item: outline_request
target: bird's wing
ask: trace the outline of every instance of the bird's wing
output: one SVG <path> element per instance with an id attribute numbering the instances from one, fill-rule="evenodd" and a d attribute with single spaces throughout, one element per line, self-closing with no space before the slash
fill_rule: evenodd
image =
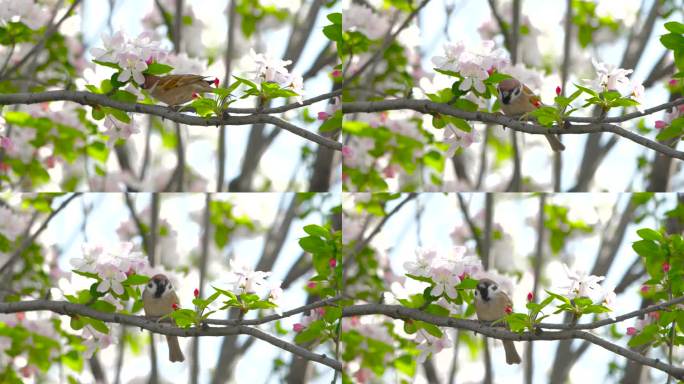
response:
<path id="1" fill-rule="evenodd" d="M 529 97 L 528 98 L 533 105 L 538 108 L 541 104 L 541 98 L 535 94 L 534 93 L 534 92 L 525 85 L 523 85 L 522 90 L 525 95 Z"/>
<path id="2" fill-rule="evenodd" d="M 205 81 L 205 76 L 197 75 L 191 75 L 186 74 L 182 75 L 169 75 L 164 77 L 159 80 L 158 88 L 165 91 L 193 84 L 201 81 Z"/>

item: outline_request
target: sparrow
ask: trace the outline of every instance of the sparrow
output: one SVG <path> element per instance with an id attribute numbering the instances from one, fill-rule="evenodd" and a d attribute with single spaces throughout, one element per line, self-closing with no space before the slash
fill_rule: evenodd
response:
<path id="1" fill-rule="evenodd" d="M 150 279 L 145 288 L 142 295 L 143 306 L 146 316 L 157 317 L 166 315 L 174 311 L 174 304 L 178 304 L 179 300 L 169 279 L 164 274 L 157 274 Z M 181 350 L 177 336 L 166 336 L 169 352 L 169 360 L 172 362 L 180 362 L 184 361 L 184 356 Z"/>
<path id="2" fill-rule="evenodd" d="M 498 96 L 502 111 L 509 116 L 521 116 L 533 111 L 541 106 L 541 101 L 539 97 L 533 93 L 530 89 L 515 78 L 506 78 L 498 84 Z M 557 152 L 563 151 L 565 147 L 554 134 L 544 134 L 553 150 Z"/>
<path id="3" fill-rule="evenodd" d="M 199 94 L 213 91 L 211 84 L 217 85 L 219 79 L 209 80 L 206 76 L 187 74 L 173 75 L 169 75 L 161 77 L 156 75 L 144 74 L 145 79 L 142 88 L 148 91 L 152 96 L 170 106 L 176 106 L 189 102 Z"/>
<path id="4" fill-rule="evenodd" d="M 512 307 L 512 302 L 506 293 L 493 281 L 486 278 L 479 280 L 474 293 L 475 301 L 476 314 L 479 320 L 490 321 L 495 321 L 503 318 L 506 314 L 506 307 Z M 512 340 L 502 340 L 506 358 L 506 363 L 510 365 L 515 364 L 519 364 L 521 361 L 514 344 Z"/>

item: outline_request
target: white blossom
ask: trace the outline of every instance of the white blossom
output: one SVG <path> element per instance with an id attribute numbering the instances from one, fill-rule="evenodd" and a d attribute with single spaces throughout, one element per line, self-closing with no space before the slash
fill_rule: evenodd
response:
<path id="1" fill-rule="evenodd" d="M 417 347 L 420 351 L 420 353 L 417 359 L 417 363 L 424 363 L 429 355 L 438 353 L 445 348 L 449 348 L 452 346 L 452 342 L 449 338 L 447 333 L 445 331 L 442 337 L 438 338 L 429 334 L 422 329 L 418 334 L 416 341 L 419 343 Z"/>
<path id="2" fill-rule="evenodd" d="M 585 271 L 574 271 L 569 269 L 565 263 L 562 263 L 563 267 L 571 284 L 562 288 L 568 291 L 566 295 L 570 298 L 585 297 L 590 297 L 595 292 L 601 289 L 599 282 L 606 278 L 603 276 L 588 275 Z"/>
<path id="3" fill-rule="evenodd" d="M 597 78 L 594 84 L 597 85 L 601 88 L 608 90 L 617 90 L 618 85 L 625 85 L 629 83 L 629 80 L 626 76 L 634 71 L 630 69 L 628 70 L 620 68 L 614 65 L 601 62 L 598 62 L 592 58 L 592 63 L 597 73 Z"/>
<path id="4" fill-rule="evenodd" d="M 106 292 L 110 289 L 118 295 L 122 295 L 124 291 L 123 285 L 120 283 L 126 279 L 126 274 L 120 270 L 118 266 L 111 263 L 105 263 L 96 265 L 96 272 L 102 280 L 97 287 L 97 292 Z"/>

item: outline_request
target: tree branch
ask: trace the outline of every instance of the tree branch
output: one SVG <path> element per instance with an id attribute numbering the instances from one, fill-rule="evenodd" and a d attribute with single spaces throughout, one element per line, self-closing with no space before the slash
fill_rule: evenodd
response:
<path id="1" fill-rule="evenodd" d="M 317 362 L 337 370 L 341 370 L 343 366 L 340 362 L 330 358 L 323 354 L 318 354 L 278 338 L 259 329 L 244 325 L 234 325 L 222 327 L 203 327 L 179 328 L 169 323 L 162 322 L 142 316 L 137 316 L 114 313 L 100 312 L 84 305 L 60 301 L 39 300 L 5 303 L 0 303 L 0 313 L 10 313 L 45 310 L 68 316 L 82 315 L 110 323 L 115 323 L 138 327 L 160 334 L 181 337 L 203 337 L 212 336 L 247 335 L 263 340 L 281 349 L 285 350 L 305 359 Z"/>
<path id="2" fill-rule="evenodd" d="M 629 359 L 665 372 L 679 379 L 684 379 L 684 368 L 678 367 L 664 363 L 659 360 L 646 357 L 636 352 L 612 343 L 593 334 L 579 329 L 567 329 L 549 332 L 540 330 L 534 333 L 527 332 L 521 333 L 514 333 L 501 326 L 491 326 L 484 322 L 434 315 L 413 308 L 409 308 L 397 305 L 369 304 L 345 307 L 341 316 L 345 317 L 371 315 L 383 315 L 396 319 L 411 319 L 433 324 L 438 326 L 472 331 L 495 339 L 516 341 L 557 340 L 582 339 Z M 684 297 L 680 297 L 678 301 L 684 301 Z M 546 328 L 541 324 L 539 328 Z"/>
<path id="3" fill-rule="evenodd" d="M 679 159 L 684 161 L 684 152 L 676 150 L 668 146 L 640 135 L 611 123 L 624 121 L 656 112 L 672 106 L 684 104 L 684 97 L 676 100 L 644 111 L 613 118 L 609 118 L 599 121 L 593 118 L 573 117 L 566 118 L 566 122 L 585 122 L 589 124 L 574 125 L 568 124 L 566 128 L 557 126 L 545 127 L 502 115 L 483 112 L 470 112 L 458 109 L 446 104 L 438 103 L 427 100 L 394 99 L 378 101 L 358 102 L 345 102 L 342 107 L 343 113 L 372 112 L 406 109 L 428 114 L 440 114 L 458 117 L 468 120 L 504 125 L 514 130 L 530 134 L 579 134 L 603 132 L 610 132 L 628 139 L 638 144 L 668 156 Z"/>
<path id="4" fill-rule="evenodd" d="M 24 93 L 4 94 L 0 95 L 0 105 L 21 104 L 33 104 L 52 101 L 70 101 L 89 106 L 107 106 L 127 112 L 139 113 L 157 116 L 182 124 L 198 126 L 243 125 L 258 124 L 256 123 L 270 124 L 291 132 L 305 139 L 336 150 L 342 150 L 342 144 L 297 126 L 277 117 L 261 114 L 256 114 L 245 116 L 229 116 L 205 118 L 178 112 L 166 107 L 136 103 L 129 103 L 113 100 L 104 95 L 81 91 L 73 91 L 60 90 L 38 93 Z"/>

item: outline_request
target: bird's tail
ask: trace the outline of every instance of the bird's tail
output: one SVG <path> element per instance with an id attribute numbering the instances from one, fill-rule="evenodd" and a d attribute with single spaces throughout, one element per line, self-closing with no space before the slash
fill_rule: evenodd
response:
<path id="1" fill-rule="evenodd" d="M 177 336 L 166 336 L 169 352 L 169 360 L 172 362 L 184 362 L 184 356 L 181 350 Z"/>
<path id="2" fill-rule="evenodd" d="M 504 340 L 503 343 L 505 354 L 506 359 L 506 363 L 510 365 L 515 364 L 521 364 L 521 359 L 514 345 L 513 341 L 508 340 Z"/>

